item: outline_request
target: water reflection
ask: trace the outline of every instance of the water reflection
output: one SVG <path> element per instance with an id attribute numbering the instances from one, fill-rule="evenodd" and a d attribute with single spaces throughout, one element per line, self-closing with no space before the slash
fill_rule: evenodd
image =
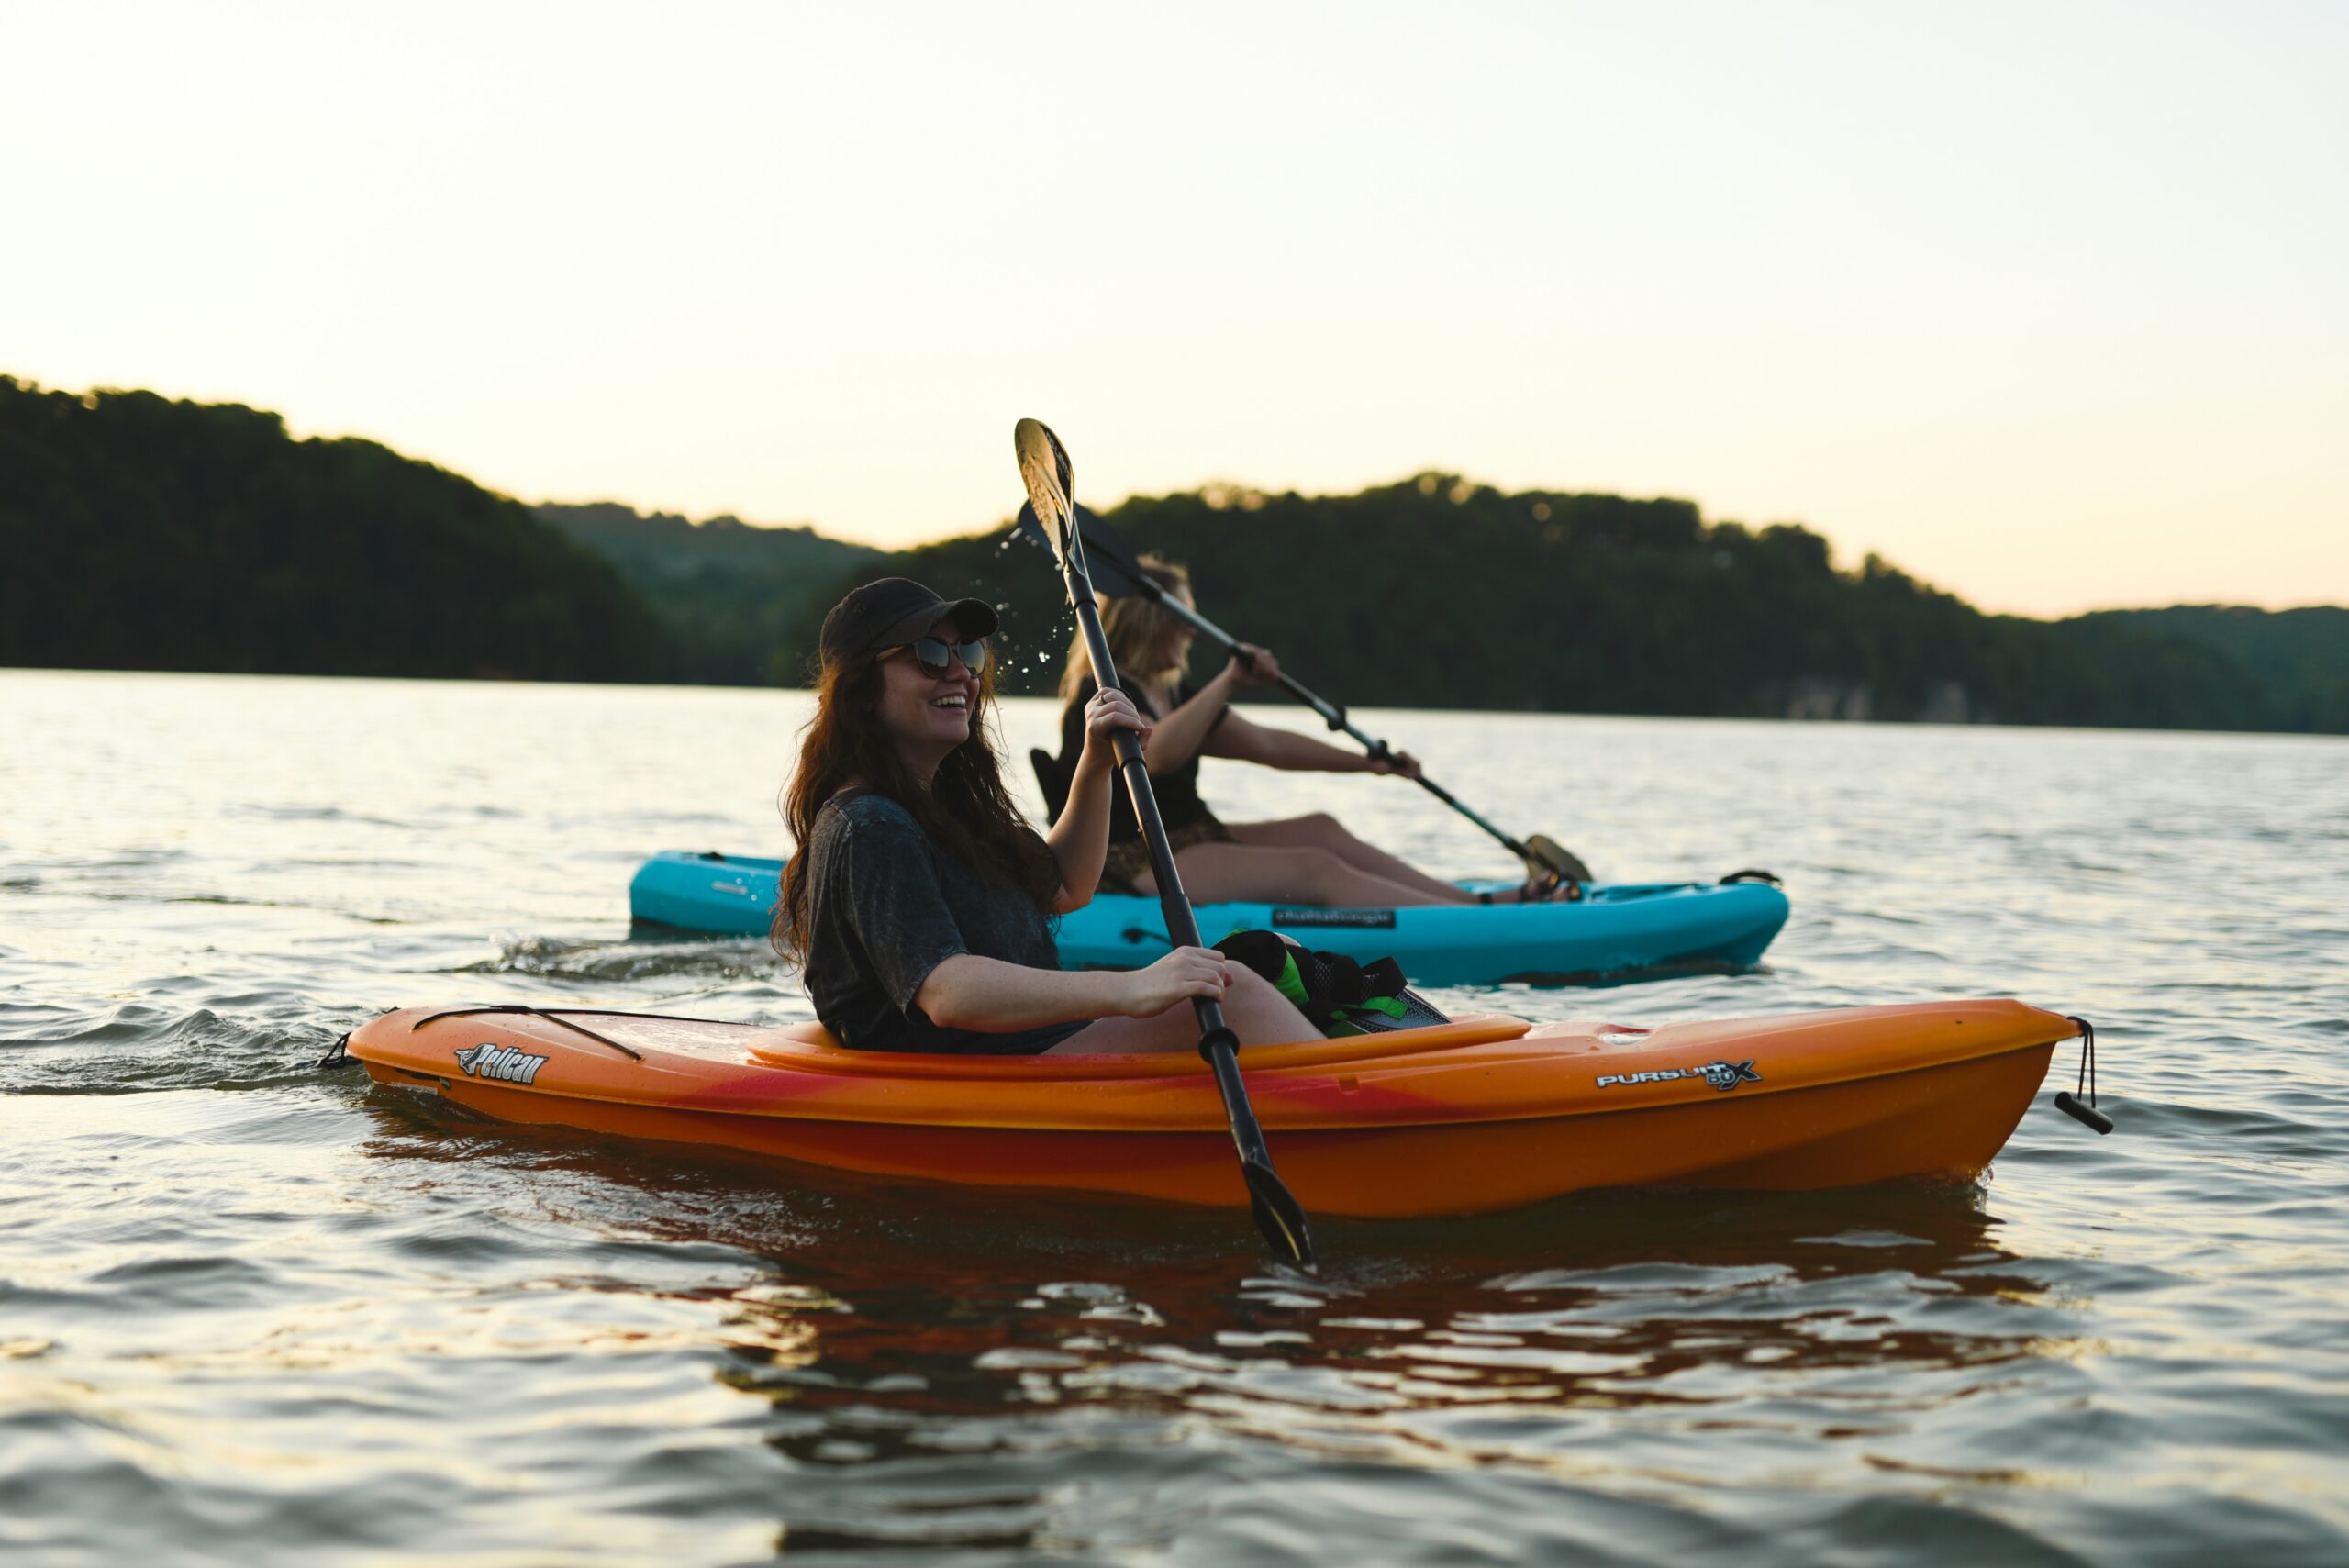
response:
<path id="1" fill-rule="evenodd" d="M 760 1259 L 742 1284 L 692 1294 L 717 1306 L 722 1384 L 766 1404 L 767 1440 L 785 1466 L 776 1506 L 790 1551 L 885 1545 L 1038 1551 L 1107 1529 L 1071 1477 L 1088 1474 L 1142 1511 L 1174 1455 L 1221 1467 L 1368 1465 L 1387 1479 L 1480 1468 L 1604 1489 L 1662 1487 L 1675 1496 L 1782 1478 L 1788 1464 L 1988 1479 L 2028 1473 L 2028 1454 L 1975 1465 L 1930 1429 L 1989 1388 L 2014 1390 L 2076 1354 L 2077 1311 L 2054 1301 L 2045 1268 L 2007 1248 L 1978 1189 L 1910 1185 L 1809 1195 L 1623 1192 L 1583 1195 L 1519 1214 L 1450 1221 L 1327 1223 L 1325 1279 L 1266 1272 L 1241 1217 L 1041 1195 L 974 1193 L 596 1142 L 562 1133 L 473 1130 L 380 1103 L 375 1154 L 401 1160 L 490 1160 L 529 1170 L 532 1189 L 558 1194 L 556 1218 Z"/>
<path id="2" fill-rule="evenodd" d="M 1765 973 L 1581 992 L 1445 993 L 1443 1006 L 1642 1023 L 1925 996 L 2014 993 L 2097 1018 L 2128 1120 L 2109 1140 L 2035 1111 L 1987 1195 L 1904 1193 L 1789 1199 L 1600 1195 L 1490 1222 L 1324 1228 L 1333 1269 L 1319 1287 L 1272 1275 L 1234 1217 L 872 1184 L 415 1117 L 309 1066 L 341 1031 L 395 1003 L 515 1000 L 771 1019 L 808 1016 L 757 941 L 670 947 L 626 937 L 628 875 L 663 844 L 768 848 L 804 694 L 15 673 L 0 678 L 15 725 L 0 891 L 0 1535 L 25 1559 L 740 1562 L 866 1545 L 860 1560 L 1370 1562 L 2349 1562 L 2338 1212 L 2349 1083 L 2341 940 L 2349 751 L 2338 741 L 1416 714 L 1380 726 L 1466 765 L 1496 821 L 1572 823 L 1616 875 L 1673 879 L 1763 862 L 1789 876 L 1797 911 Z M 1282 773 L 1210 759 L 1202 789 L 1239 818 L 1330 810 L 1446 874 L 1499 873 L 1490 840 L 1390 781 Z M 1056 707 L 1008 705 L 1008 750 L 1055 742 Z"/>

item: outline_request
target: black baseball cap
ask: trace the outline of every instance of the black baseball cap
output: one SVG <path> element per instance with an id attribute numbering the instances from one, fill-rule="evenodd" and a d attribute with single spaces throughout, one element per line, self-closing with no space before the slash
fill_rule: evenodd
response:
<path id="1" fill-rule="evenodd" d="M 851 591 L 826 615 L 819 636 L 819 651 L 829 662 L 874 649 L 905 645 L 926 634 L 935 623 L 952 615 L 964 638 L 990 636 L 997 628 L 999 618 L 993 606 L 974 597 L 947 602 L 924 584 L 900 576 L 869 582 Z"/>

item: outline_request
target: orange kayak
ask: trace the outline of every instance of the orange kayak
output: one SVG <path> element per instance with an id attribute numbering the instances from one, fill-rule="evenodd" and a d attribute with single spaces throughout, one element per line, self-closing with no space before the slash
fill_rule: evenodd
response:
<path id="1" fill-rule="evenodd" d="M 2079 1032 L 2073 1020 L 2009 999 L 1846 1009 L 1642 1028 L 1470 1015 L 1434 1027 L 1241 1051 L 1241 1064 L 1280 1173 L 1308 1211 L 1372 1218 L 1502 1211 L 1579 1189 L 1643 1184 L 1802 1190 L 1908 1177 L 1973 1179 L 1990 1162 L 2032 1100 L 2057 1043 Z M 581 1009 L 414 1009 L 388 1013 L 352 1033 L 347 1047 L 379 1084 L 439 1096 L 497 1119 L 739 1151 L 867 1173 L 963 1184 L 1085 1190 L 1209 1205 L 1245 1205 L 1221 1103 L 1207 1064 L 1191 1055 L 974 1057 L 848 1051 L 814 1025 L 778 1029 Z"/>

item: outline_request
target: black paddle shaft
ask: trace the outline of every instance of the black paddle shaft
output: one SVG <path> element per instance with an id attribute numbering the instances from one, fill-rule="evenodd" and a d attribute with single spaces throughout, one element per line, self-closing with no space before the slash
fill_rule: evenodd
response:
<path id="1" fill-rule="evenodd" d="M 1193 1007 L 1202 1033 L 1197 1049 L 1216 1077 L 1259 1228 L 1292 1261 L 1311 1267 L 1312 1247 L 1303 1211 L 1275 1173 L 1261 1126 L 1253 1113 L 1237 1062 L 1238 1040 L 1215 998 L 1193 997 Z M 1140 739 L 1131 729 L 1119 728 L 1112 738 L 1119 770 L 1147 845 L 1167 931 L 1175 946 L 1204 946 L 1191 905 L 1184 889 L 1149 780 Z M 1074 540 L 1063 561 L 1067 592 L 1084 637 L 1097 685 L 1103 690 L 1121 689 L 1080 549 Z"/>
<path id="2" fill-rule="evenodd" d="M 1197 1048 L 1212 1070 L 1228 1119 L 1255 1224 L 1277 1257 L 1308 1269 L 1314 1263 L 1309 1225 L 1301 1206 L 1275 1171 L 1237 1063 L 1238 1041 L 1216 999 L 1193 998 L 1201 1036 Z M 1040 519 L 1048 508 L 1058 525 L 1058 537 L 1045 539 L 1062 563 L 1068 597 L 1083 633 L 1097 688 L 1119 689 L 1114 661 L 1098 617 L 1074 500 L 1073 468 L 1064 447 L 1042 422 L 1023 418 L 1015 427 L 1015 450 L 1030 500 L 1028 514 Z M 1177 945 L 1197 947 L 1200 936 L 1153 798 L 1138 736 L 1120 728 L 1111 743 L 1157 878 L 1163 917 Z"/>
<path id="3" fill-rule="evenodd" d="M 1184 890 L 1151 785 L 1140 739 L 1131 729 L 1119 728 L 1112 738 L 1120 776 L 1149 850 L 1163 914 L 1174 946 L 1204 947 L 1191 905 Z M 1121 689 L 1084 565 L 1072 555 L 1065 567 L 1065 581 L 1078 617 L 1097 686 L 1103 690 Z M 1219 1002 L 1199 996 L 1193 1001 L 1203 1032 L 1199 1052 L 1212 1062 L 1216 1046 L 1228 1054 L 1236 1050 L 1237 1039 L 1223 1019 Z"/>

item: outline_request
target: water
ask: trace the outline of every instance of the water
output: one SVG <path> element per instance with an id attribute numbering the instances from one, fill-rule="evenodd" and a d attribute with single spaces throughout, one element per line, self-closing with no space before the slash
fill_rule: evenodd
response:
<path id="1" fill-rule="evenodd" d="M 1764 972 L 1581 992 L 1442 992 L 1440 1002 L 1637 1023 L 1876 1000 L 2009 993 L 2098 1021 L 2110 1140 L 2036 1107 L 1982 1188 L 1770 1195 L 1613 1193 L 1470 1223 L 1322 1223 L 1323 1284 L 1275 1277 L 1237 1217 L 885 1184 L 431 1118 L 307 1063 L 378 1008 L 423 1001 L 588 1002 L 780 1023 L 809 1015 L 803 994 L 755 944 L 629 940 L 623 889 L 636 859 L 656 847 L 777 848 L 774 800 L 806 702 L 798 694 L 0 672 L 0 1551 L 9 1562 L 605 1562 L 1710 1563 L 2349 1562 L 2349 1333 L 2341 1239 L 2349 1096 L 2349 743 L 2293 739 L 1384 714 L 1369 717 L 1497 821 L 1551 832 L 1618 877 L 1697 877 L 1758 863 L 1785 874 L 1797 910 Z M 1506 870 L 1478 834 L 1396 780 L 1279 776 L 1210 762 L 1205 788 L 1231 818 L 1323 808 L 1442 873 Z M 1015 757 L 1052 732 L 1049 707 L 1018 704 L 1006 721 Z"/>

